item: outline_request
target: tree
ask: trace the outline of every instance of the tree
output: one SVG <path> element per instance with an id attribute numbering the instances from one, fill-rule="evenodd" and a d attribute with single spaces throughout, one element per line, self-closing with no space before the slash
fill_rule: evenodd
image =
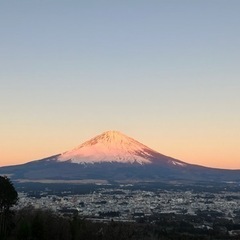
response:
<path id="1" fill-rule="evenodd" d="M 12 183 L 8 178 L 4 176 L 0 176 L 0 239 L 2 239 L 6 238 L 7 233 L 7 229 L 11 214 L 10 208 L 16 203 L 18 199 L 18 195 Z"/>

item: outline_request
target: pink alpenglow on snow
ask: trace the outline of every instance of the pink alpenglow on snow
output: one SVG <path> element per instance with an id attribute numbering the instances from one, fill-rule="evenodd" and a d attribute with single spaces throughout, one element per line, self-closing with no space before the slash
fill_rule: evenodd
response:
<path id="1" fill-rule="evenodd" d="M 64 153 L 59 156 L 58 161 L 65 161 L 70 160 L 74 163 L 85 163 L 108 162 L 137 163 L 142 164 L 146 164 L 151 163 L 150 159 L 156 154 L 158 153 L 137 141 L 117 131 L 108 131 L 89 140 L 72 150 Z"/>

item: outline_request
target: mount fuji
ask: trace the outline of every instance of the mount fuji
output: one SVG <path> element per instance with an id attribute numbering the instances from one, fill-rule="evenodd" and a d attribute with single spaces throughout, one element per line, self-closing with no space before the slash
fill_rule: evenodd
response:
<path id="1" fill-rule="evenodd" d="M 139 142 L 117 131 L 107 131 L 95 137 L 84 143 L 72 150 L 64 153 L 59 156 L 56 160 L 62 162 L 70 160 L 73 163 L 83 164 L 92 163 L 101 163 L 106 162 L 115 163 L 113 162 L 133 164 L 134 163 L 142 165 L 147 164 L 156 163 L 159 158 L 159 163 L 162 162 L 171 164 L 184 166 L 185 163 L 165 156 L 153 150 Z"/>
<path id="2" fill-rule="evenodd" d="M 0 168 L 0 174 L 11 176 L 12 179 L 19 180 L 25 179 L 26 180 L 84 180 L 88 179 L 95 180 L 122 181 L 157 181 L 162 180 L 167 181 L 174 180 L 227 181 L 240 181 L 240 170 L 229 170 L 209 168 L 190 164 L 184 162 L 164 155 L 125 135 L 117 131 L 107 131 L 87 141 L 73 149 L 53 156 L 19 165 L 3 167 Z"/>

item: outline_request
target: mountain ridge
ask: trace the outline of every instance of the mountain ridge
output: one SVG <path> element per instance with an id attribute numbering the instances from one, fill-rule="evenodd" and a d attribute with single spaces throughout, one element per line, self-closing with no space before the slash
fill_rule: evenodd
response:
<path id="1" fill-rule="evenodd" d="M 152 149 L 130 137 L 117 131 L 107 131 L 79 145 L 71 150 L 42 159 L 33 161 L 23 164 L 12 166 L 0 167 L 0 174 L 9 175 L 13 179 L 50 179 L 54 180 L 59 179 L 71 180 L 86 179 L 102 179 L 110 181 L 171 181 L 193 180 L 198 181 L 240 181 L 240 170 L 231 170 L 210 168 L 186 163 L 182 161 L 162 154 Z"/>

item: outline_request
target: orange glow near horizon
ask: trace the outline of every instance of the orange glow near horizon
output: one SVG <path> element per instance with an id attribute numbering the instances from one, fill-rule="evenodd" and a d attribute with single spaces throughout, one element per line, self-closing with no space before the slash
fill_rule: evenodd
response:
<path id="1" fill-rule="evenodd" d="M 223 148 L 216 140 L 214 145 L 212 141 L 200 143 L 200 140 L 195 142 L 191 141 L 187 142 L 187 140 L 177 141 L 170 140 L 160 141 L 154 141 L 151 139 L 144 141 L 135 137 L 136 140 L 163 154 L 191 164 L 195 164 L 214 168 L 235 169 L 240 169 L 239 158 L 240 160 L 239 152 L 236 151 L 237 147 L 230 143 Z M 13 145 L 15 146 L 6 143 L 1 152 L 1 157 L 0 166 L 15 165 L 25 163 L 30 161 L 37 160 L 70 150 L 80 144 L 89 139 L 84 140 L 77 145 L 75 139 L 66 144 L 62 139 L 58 139 L 52 140 L 52 144 L 47 144 L 45 139 L 41 139 L 37 141 L 26 142 L 20 141 L 20 143 Z"/>
<path id="2" fill-rule="evenodd" d="M 239 165 L 238 156 L 237 157 L 232 154 L 232 155 L 225 156 L 221 155 L 210 156 L 206 154 L 200 155 L 196 153 L 196 155 L 194 154 L 178 154 L 175 152 L 166 154 L 167 155 L 190 164 L 202 165 L 203 166 L 216 168 L 231 169 L 240 169 Z M 14 154 L 10 156 L 8 155 L 2 155 L 1 158 L 3 159 L 0 163 L 0 167 L 3 166 L 22 164 L 30 161 L 37 160 L 57 154 L 62 152 L 50 151 L 44 151 L 43 150 L 44 154 L 41 153 L 31 152 L 14 155 Z"/>

